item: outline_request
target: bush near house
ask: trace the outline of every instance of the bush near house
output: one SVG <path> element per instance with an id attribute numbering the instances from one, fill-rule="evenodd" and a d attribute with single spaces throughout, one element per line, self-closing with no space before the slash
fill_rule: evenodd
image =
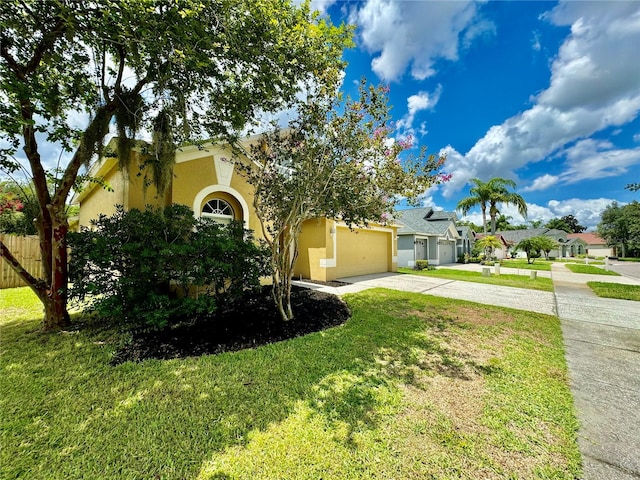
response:
<path id="1" fill-rule="evenodd" d="M 417 270 L 425 270 L 429 269 L 429 265 L 428 260 L 417 260 L 415 263 L 414 269 Z"/>
<path id="2" fill-rule="evenodd" d="M 102 215 L 91 223 L 91 229 L 83 228 L 80 233 L 70 234 L 69 241 L 72 251 L 70 266 L 70 277 L 73 284 L 69 299 L 85 303 L 85 310 L 95 310 L 99 315 L 120 320 L 132 326 L 160 328 L 170 323 L 214 311 L 217 304 L 239 298 L 246 290 L 258 287 L 260 277 L 267 274 L 265 250 L 254 242 L 252 236 L 239 221 L 222 226 L 209 219 L 196 219 L 189 208 L 177 204 L 160 209 L 132 210 L 125 212 L 121 206 L 113 216 Z"/>

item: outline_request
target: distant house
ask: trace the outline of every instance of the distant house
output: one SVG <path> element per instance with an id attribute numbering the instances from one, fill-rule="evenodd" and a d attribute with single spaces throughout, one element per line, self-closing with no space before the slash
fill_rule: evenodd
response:
<path id="1" fill-rule="evenodd" d="M 579 252 L 577 247 L 575 251 L 570 251 L 570 256 L 578 254 L 586 254 L 598 257 L 615 256 L 616 254 L 615 248 L 607 245 L 605 240 L 598 236 L 596 233 L 589 232 L 587 233 L 573 233 L 567 235 L 569 242 L 573 242 L 582 241 L 580 246 L 584 246 L 584 251 Z"/>
<path id="2" fill-rule="evenodd" d="M 456 254 L 458 258 L 466 254 L 471 255 L 472 248 L 475 242 L 475 238 L 474 231 L 470 227 L 466 226 L 457 226 L 457 230 L 460 237 L 457 241 L 456 246 Z"/>
<path id="3" fill-rule="evenodd" d="M 470 242 L 465 242 L 465 238 L 470 241 L 468 232 L 463 235 L 456 225 L 457 217 L 454 212 L 435 211 L 433 208 L 428 207 L 399 211 L 397 221 L 401 226 L 398 231 L 398 267 L 414 267 L 416 260 L 427 260 L 432 265 L 456 263 L 458 250 L 462 250 L 471 246 Z"/>
<path id="4" fill-rule="evenodd" d="M 509 241 L 502 235 L 497 232 L 494 236 L 502 243 L 502 247 L 494 250 L 493 255 L 498 259 L 502 259 L 509 258 L 509 250 L 513 247 L 513 243 Z M 475 241 L 479 240 L 485 237 L 485 234 L 479 233 L 474 233 Z"/>
<path id="5" fill-rule="evenodd" d="M 551 238 L 558 243 L 558 248 L 550 251 L 549 256 L 552 257 L 561 257 L 570 256 L 567 252 L 567 233 L 561 230 L 544 228 L 538 228 L 534 229 L 512 230 L 499 231 L 495 235 L 500 235 L 507 241 L 510 246 L 514 247 L 522 240 L 538 236 L 546 236 Z M 521 251 L 516 251 L 513 256 L 516 257 L 526 257 L 525 253 Z"/>

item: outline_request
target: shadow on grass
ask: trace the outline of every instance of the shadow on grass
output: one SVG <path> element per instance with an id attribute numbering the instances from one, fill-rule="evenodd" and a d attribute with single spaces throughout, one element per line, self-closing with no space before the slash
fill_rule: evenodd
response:
<path id="1" fill-rule="evenodd" d="M 149 360 L 139 364 L 127 363 L 114 367 L 107 366 L 119 340 L 99 325 L 88 324 L 79 330 L 44 335 L 34 332 L 34 322 L 6 322 L 3 327 L 3 373 L 0 383 L 2 418 L 9 418 L 5 425 L 4 458 L 1 476 L 5 478 L 48 471 L 51 477 L 75 478 L 81 470 L 85 478 L 194 478 L 211 458 L 228 448 L 246 445 L 252 432 L 263 431 L 286 420 L 302 403 L 328 426 L 346 426 L 345 445 L 353 449 L 353 436 L 356 432 L 378 428 L 387 397 L 379 392 L 393 393 L 399 381 L 422 388 L 415 372 L 419 370 L 465 378 L 467 359 L 441 345 L 452 319 L 446 317 L 445 309 L 397 292 L 374 290 L 347 297 L 354 316 L 343 326 L 291 340 L 239 352 L 170 361 Z M 223 472 L 216 471 L 206 478 L 231 478 Z"/>

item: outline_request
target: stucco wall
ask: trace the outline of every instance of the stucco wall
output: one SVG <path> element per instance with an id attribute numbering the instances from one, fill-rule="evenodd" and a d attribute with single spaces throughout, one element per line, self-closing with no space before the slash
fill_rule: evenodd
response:
<path id="1" fill-rule="evenodd" d="M 253 189 L 239 171 L 238 165 L 231 160 L 232 156 L 231 152 L 219 147 L 210 147 L 205 151 L 195 151 L 179 152 L 174 170 L 174 178 L 172 192 L 172 202 L 186 205 L 193 209 L 196 215 L 199 215 L 205 203 L 213 198 L 220 198 L 229 202 L 233 209 L 236 220 L 245 220 L 247 228 L 253 230 L 257 238 L 262 238 L 262 233 L 258 218 L 252 206 L 253 198 Z M 230 177 L 224 177 L 216 168 L 216 159 L 220 168 L 229 169 Z"/>
<path id="2" fill-rule="evenodd" d="M 304 222 L 299 240 L 299 255 L 294 270 L 294 277 L 298 278 L 301 274 L 303 278 L 310 278 L 322 281 L 327 281 L 326 268 L 321 268 L 319 260 L 327 258 L 327 247 L 328 237 L 327 220 L 323 219 L 314 219 Z"/>
<path id="3" fill-rule="evenodd" d="M 87 190 L 81 198 L 79 220 L 79 226 L 89 226 L 92 219 L 98 218 L 100 214 L 111 215 L 116 212 L 116 205 L 121 205 L 127 210 L 135 208 L 143 210 L 147 204 L 157 207 L 170 204 L 171 200 L 170 187 L 163 197 L 159 196 L 154 185 L 145 185 L 144 171 L 139 175 L 140 170 L 139 163 L 136 156 L 134 156 L 128 174 L 120 170 L 116 159 L 106 159 L 101 169 L 96 173 L 96 177 L 102 177 L 109 190 L 97 184 L 90 184 L 86 186 Z"/>

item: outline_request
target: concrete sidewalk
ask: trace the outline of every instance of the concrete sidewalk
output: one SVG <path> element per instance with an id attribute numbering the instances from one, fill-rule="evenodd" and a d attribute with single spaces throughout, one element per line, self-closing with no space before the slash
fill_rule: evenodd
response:
<path id="1" fill-rule="evenodd" d="M 640 302 L 610 299 L 597 297 L 586 284 L 588 280 L 640 285 L 640 280 L 630 277 L 623 277 L 574 274 L 558 262 L 551 266 L 556 298 L 558 315 L 561 321 L 571 388 L 580 424 L 578 440 L 583 459 L 584 480 L 613 480 L 640 479 Z"/>
<path id="2" fill-rule="evenodd" d="M 589 281 L 596 281 L 640 285 L 640 275 L 613 276 L 574 274 L 561 263 L 553 263 L 550 275 L 553 279 L 555 293 L 467 282 L 389 273 L 340 279 L 349 285 L 333 287 L 303 282 L 293 283 L 339 295 L 380 287 L 427 294 L 560 316 L 571 386 L 580 425 L 578 441 L 583 458 L 584 473 L 583 480 L 640 480 L 640 302 L 599 298 L 585 285 Z M 479 267 L 463 265 L 455 268 L 472 269 Z M 501 272 L 512 273 L 503 268 Z"/>

